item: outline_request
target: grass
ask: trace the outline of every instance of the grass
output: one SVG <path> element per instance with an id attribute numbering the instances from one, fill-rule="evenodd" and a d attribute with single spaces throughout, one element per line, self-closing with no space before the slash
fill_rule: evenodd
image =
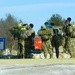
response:
<path id="1" fill-rule="evenodd" d="M 0 59 L 0 65 L 3 64 L 75 64 L 75 58 L 63 59 L 64 58 L 60 59 Z"/>

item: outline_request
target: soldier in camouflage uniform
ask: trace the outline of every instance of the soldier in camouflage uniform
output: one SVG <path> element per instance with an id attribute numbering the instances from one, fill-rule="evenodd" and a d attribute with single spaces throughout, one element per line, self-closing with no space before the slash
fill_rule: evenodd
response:
<path id="1" fill-rule="evenodd" d="M 18 26 L 13 27 L 9 29 L 9 30 L 14 37 L 14 41 L 16 37 L 18 41 L 18 47 L 19 51 L 18 49 L 17 53 L 19 57 L 20 58 L 24 58 L 25 57 L 24 52 L 24 38 L 23 38 L 20 36 L 23 31 L 26 31 L 26 25 L 28 24 L 22 24 L 21 21 L 18 25 Z"/>
<path id="2" fill-rule="evenodd" d="M 33 29 L 34 25 L 31 23 L 28 28 L 28 32 L 29 32 L 28 38 L 25 39 L 25 44 L 26 42 L 25 47 L 25 54 L 26 52 L 25 58 L 30 58 L 31 51 L 34 39 L 35 35 L 35 31 Z"/>
<path id="3" fill-rule="evenodd" d="M 26 28 L 28 24 L 23 24 L 20 30 L 21 30 L 20 37 L 18 39 L 18 47 L 19 49 L 18 54 L 21 56 L 19 57 L 25 58 L 25 38 L 22 38 L 21 35 L 25 30 L 26 32 Z"/>
<path id="4" fill-rule="evenodd" d="M 33 24 L 30 24 L 30 25 L 26 27 L 26 31 L 23 31 L 21 34 L 21 38 L 24 38 L 24 46 L 25 50 L 24 48 L 25 52 L 24 50 L 25 54 L 25 58 L 30 58 L 31 48 L 33 44 L 33 40 L 35 36 L 35 33 L 33 29 Z"/>
<path id="5" fill-rule="evenodd" d="M 64 27 L 65 36 L 66 40 L 65 46 L 66 52 L 67 52 L 72 56 L 70 57 L 75 57 L 75 27 L 74 26 L 70 24 L 71 18 L 67 18 L 66 23 L 67 26 Z"/>
<path id="6" fill-rule="evenodd" d="M 43 25 L 39 31 L 38 30 L 38 35 L 41 36 L 43 44 L 42 42 L 42 48 L 44 55 L 44 56 L 46 59 L 48 54 L 49 54 L 51 59 L 53 55 L 52 49 L 51 40 L 52 39 L 50 39 L 52 35 L 50 28 L 47 28 L 44 24 L 44 27 Z"/>

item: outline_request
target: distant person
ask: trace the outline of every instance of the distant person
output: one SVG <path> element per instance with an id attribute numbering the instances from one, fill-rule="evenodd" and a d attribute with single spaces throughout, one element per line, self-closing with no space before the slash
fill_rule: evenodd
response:
<path id="1" fill-rule="evenodd" d="M 65 22 L 65 25 L 63 29 L 64 29 L 65 42 L 65 48 L 66 52 L 70 54 L 71 58 L 75 57 L 75 34 L 72 33 L 75 33 L 74 29 L 75 31 L 75 28 L 71 25 L 70 21 L 71 23 L 71 18 L 69 16 Z"/>
<path id="2" fill-rule="evenodd" d="M 51 35 L 52 36 L 50 29 L 51 28 L 47 28 L 46 25 L 43 25 L 39 31 L 38 30 L 38 34 L 42 39 L 42 50 L 44 54 L 44 56 L 46 59 L 48 54 L 49 54 L 51 59 L 53 57 L 52 46 L 50 40 Z"/>
<path id="3" fill-rule="evenodd" d="M 29 28 L 27 29 L 28 35 L 29 33 L 28 38 L 25 39 L 26 45 L 25 44 L 26 52 L 26 56 L 24 57 L 29 58 L 30 58 L 30 57 L 32 46 L 34 43 L 33 43 L 35 35 L 35 31 L 33 29 L 34 26 L 32 23 L 29 24 Z"/>
<path id="4" fill-rule="evenodd" d="M 25 58 L 25 38 L 19 37 L 18 42 L 19 51 L 18 52 L 20 56 L 20 58 L 23 57 L 21 58 Z M 22 33 L 26 31 L 26 28 L 28 24 L 23 24 L 22 26 L 21 24 L 20 32 L 21 30 L 20 37 Z"/>
<path id="5" fill-rule="evenodd" d="M 60 37 L 59 33 L 58 35 L 59 31 L 58 29 L 53 29 L 53 34 L 54 34 L 52 38 L 52 45 L 55 49 L 57 59 L 58 57 L 59 59 L 59 51 L 60 41 Z"/>

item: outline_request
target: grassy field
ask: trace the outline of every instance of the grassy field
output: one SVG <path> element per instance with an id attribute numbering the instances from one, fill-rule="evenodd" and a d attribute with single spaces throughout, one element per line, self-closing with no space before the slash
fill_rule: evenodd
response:
<path id="1" fill-rule="evenodd" d="M 0 65 L 3 64 L 75 64 L 75 58 L 71 58 L 67 59 L 0 59 Z"/>

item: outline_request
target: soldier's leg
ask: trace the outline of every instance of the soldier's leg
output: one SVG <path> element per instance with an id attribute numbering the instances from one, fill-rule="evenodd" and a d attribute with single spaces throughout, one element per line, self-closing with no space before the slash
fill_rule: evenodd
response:
<path id="1" fill-rule="evenodd" d="M 18 50 L 17 53 L 19 57 L 20 54 L 20 43 L 18 43 Z"/>
<path id="2" fill-rule="evenodd" d="M 47 58 L 47 54 L 48 54 L 47 48 L 45 42 L 43 42 L 42 49 L 43 49 L 44 57 Z"/>
<path id="3" fill-rule="evenodd" d="M 25 58 L 25 47 L 23 45 L 22 53 L 22 57 Z"/>
<path id="4" fill-rule="evenodd" d="M 26 41 L 22 40 L 22 53 L 21 51 L 22 55 L 22 58 L 25 58 L 25 42 Z"/>
<path id="5" fill-rule="evenodd" d="M 22 56 L 22 45 L 23 44 L 19 43 L 19 46 L 18 55 L 20 59 Z"/>
<path id="6" fill-rule="evenodd" d="M 27 42 L 26 44 L 25 47 L 25 58 L 28 58 L 29 47 Z"/>
<path id="7" fill-rule="evenodd" d="M 30 49 L 31 50 L 29 45 L 27 48 L 27 58 L 30 58 L 30 51 L 31 53 Z"/>
<path id="8" fill-rule="evenodd" d="M 48 53 L 49 53 L 51 59 L 53 56 L 52 46 L 50 41 L 49 39 L 46 43 Z"/>
<path id="9" fill-rule="evenodd" d="M 59 58 L 59 46 L 55 46 L 56 53 L 56 57 Z"/>
<path id="10" fill-rule="evenodd" d="M 74 52 L 72 47 L 71 46 L 68 50 L 69 53 L 72 59 L 74 56 Z"/>
<path id="11" fill-rule="evenodd" d="M 53 56 L 52 48 L 51 48 L 47 50 L 49 51 L 48 52 L 50 56 L 51 59 Z"/>
<path id="12" fill-rule="evenodd" d="M 30 58 L 31 51 L 32 45 L 32 43 L 30 39 L 28 42 L 28 58 Z"/>
<path id="13" fill-rule="evenodd" d="M 28 49 L 26 45 L 25 47 L 25 58 L 27 58 L 28 53 Z"/>
<path id="14" fill-rule="evenodd" d="M 53 56 L 53 52 L 51 47 L 48 52 L 50 54 L 50 58 L 54 57 Z"/>
<path id="15" fill-rule="evenodd" d="M 28 40 L 25 46 L 25 56 L 26 58 L 30 58 L 31 49 L 31 45 Z"/>
<path id="16" fill-rule="evenodd" d="M 71 44 L 70 50 L 69 48 L 69 52 L 71 56 L 71 58 L 74 58 L 75 56 L 75 38 L 72 38 L 71 42 L 70 46 Z"/>

